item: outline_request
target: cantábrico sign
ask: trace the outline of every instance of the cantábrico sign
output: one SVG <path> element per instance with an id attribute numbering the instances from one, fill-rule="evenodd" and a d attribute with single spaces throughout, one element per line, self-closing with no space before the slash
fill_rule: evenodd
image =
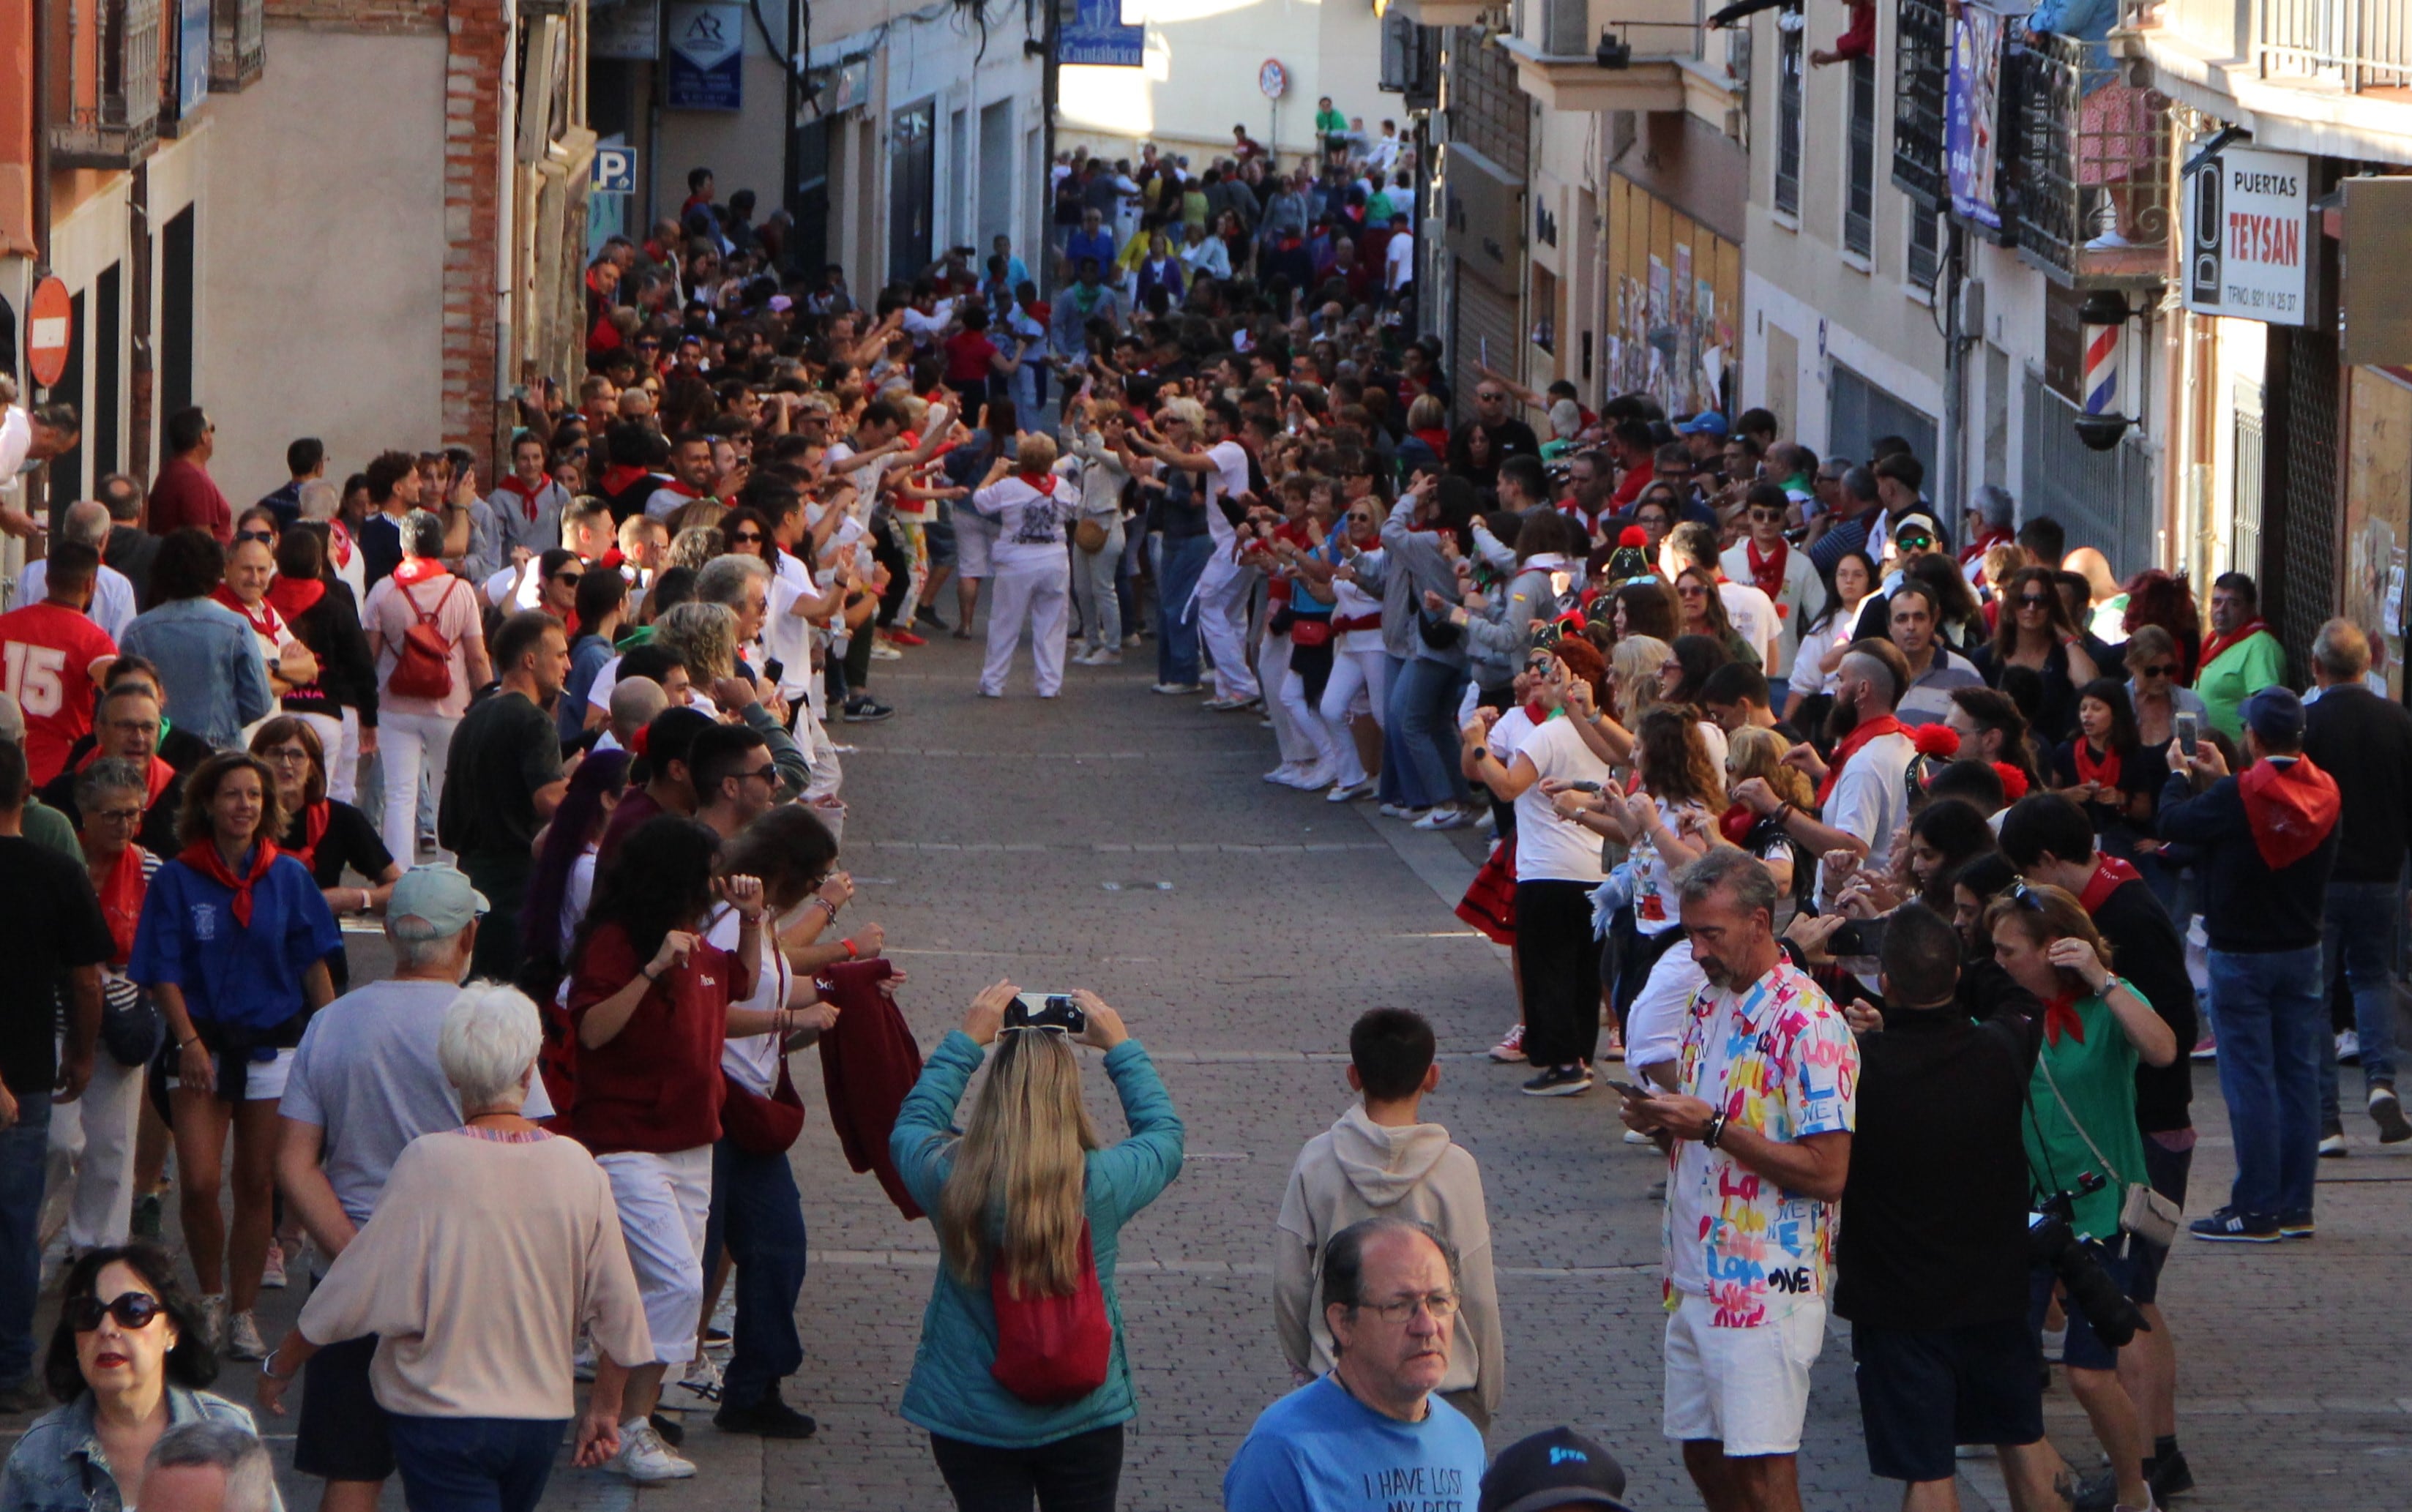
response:
<path id="1" fill-rule="evenodd" d="M 2188 310 L 2292 326 L 2304 325 L 2310 234 L 2307 159 L 2302 155 L 2231 145 L 2210 156 L 2186 186 L 2184 299 Z"/>

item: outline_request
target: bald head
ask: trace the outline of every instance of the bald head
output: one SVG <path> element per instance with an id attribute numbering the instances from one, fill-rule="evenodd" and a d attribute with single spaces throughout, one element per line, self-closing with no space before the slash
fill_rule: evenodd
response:
<path id="1" fill-rule="evenodd" d="M 1896 705 L 1902 685 L 1892 667 L 1883 658 L 1870 652 L 1854 651 L 1845 656 L 1839 669 L 1842 680 L 1864 682 L 1875 696 L 1889 708 Z"/>
<path id="2" fill-rule="evenodd" d="M 650 725 L 654 718 L 669 707 L 669 697 L 660 684 L 651 678 L 633 677 L 620 679 L 614 685 L 609 703 L 609 724 L 615 740 L 625 749 L 631 748 L 637 733 Z"/>
<path id="3" fill-rule="evenodd" d="M 2121 588 L 2104 554 L 2093 547 L 2081 547 L 2068 552 L 2064 560 L 2062 570 L 2081 575 L 2088 581 L 2092 602 L 2100 603 L 2116 596 Z"/>
<path id="4" fill-rule="evenodd" d="M 61 534 L 64 539 L 100 548 L 106 544 L 111 525 L 110 506 L 96 500 L 85 500 L 71 504 L 64 515 Z"/>

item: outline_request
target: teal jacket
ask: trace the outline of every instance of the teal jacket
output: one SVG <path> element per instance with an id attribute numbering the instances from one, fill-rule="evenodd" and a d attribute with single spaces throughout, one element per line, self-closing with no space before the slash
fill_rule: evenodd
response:
<path id="1" fill-rule="evenodd" d="M 1114 1335 L 1108 1379 L 1096 1391 L 1073 1402 L 1052 1406 L 1028 1404 L 1007 1392 L 989 1374 L 996 1350 L 996 1324 L 987 1286 L 965 1287 L 942 1267 L 926 1308 L 911 1376 L 899 1411 L 905 1419 L 934 1433 L 991 1447 L 1028 1448 L 1126 1422 L 1136 1415 L 1115 1273 L 1121 1227 L 1159 1195 L 1181 1171 L 1184 1129 L 1150 1059 L 1133 1038 L 1110 1050 L 1103 1062 L 1120 1097 L 1130 1133 L 1124 1141 L 1087 1155 L 1084 1203 L 1100 1284 Z M 952 1120 L 967 1082 L 985 1058 L 983 1049 L 960 1030 L 951 1032 L 929 1056 L 916 1087 L 902 1105 L 891 1134 L 891 1158 L 915 1200 L 933 1215 L 952 1160 Z"/>

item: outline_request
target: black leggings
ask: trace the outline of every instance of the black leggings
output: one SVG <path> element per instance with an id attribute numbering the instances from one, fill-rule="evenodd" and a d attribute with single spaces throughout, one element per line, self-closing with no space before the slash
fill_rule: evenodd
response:
<path id="1" fill-rule="evenodd" d="M 1030 1448 L 1009 1449 L 981 1446 L 932 1433 L 932 1454 L 961 1512 L 1031 1512 L 1035 1496 L 1039 1512 L 1114 1512 L 1124 1449 L 1124 1427 L 1115 1425 Z"/>
<path id="2" fill-rule="evenodd" d="M 1590 893 L 1595 884 L 1564 880 L 1520 881 L 1516 888 L 1516 954 L 1524 994 L 1526 1027 L 1524 1047 L 1529 1063 L 1537 1069 L 1572 1064 L 1594 1056 L 1601 1009 L 1598 947 L 1593 936 Z"/>

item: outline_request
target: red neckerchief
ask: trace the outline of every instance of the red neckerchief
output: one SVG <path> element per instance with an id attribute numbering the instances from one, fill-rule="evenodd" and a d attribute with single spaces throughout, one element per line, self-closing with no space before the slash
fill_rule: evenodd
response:
<path id="1" fill-rule="evenodd" d="M 1523 712 L 1534 726 L 1537 727 L 1547 721 L 1550 712 L 1545 706 L 1537 702 L 1531 702 L 1522 706 Z"/>
<path id="2" fill-rule="evenodd" d="M 1014 477 L 1035 492 L 1052 499 L 1054 493 L 1056 479 L 1055 475 L 1044 472 L 1034 474 L 1026 472 L 1017 472 Z"/>
<path id="3" fill-rule="evenodd" d="M 2047 1042 L 2056 1046 L 2064 1031 L 2080 1045 L 2085 1042 L 2084 1021 L 2076 1010 L 2074 994 L 2063 994 L 2047 1000 L 2044 1006 L 2043 1031 Z"/>
<path id="4" fill-rule="evenodd" d="M 212 839 L 204 838 L 186 847 L 177 858 L 186 866 L 234 892 L 231 910 L 235 922 L 247 928 L 253 916 L 253 886 L 267 873 L 280 851 L 273 842 L 262 836 L 256 843 L 251 868 L 245 875 L 236 876 Z"/>
<path id="5" fill-rule="evenodd" d="M 286 627 L 273 604 L 264 599 L 257 610 L 246 605 L 223 581 L 212 591 L 212 599 L 241 615 L 259 638 L 274 642 Z"/>
<path id="6" fill-rule="evenodd" d="M 317 604 L 326 594 L 326 585 L 322 580 L 286 577 L 281 575 L 272 580 L 266 594 L 266 600 L 287 624 Z"/>
<path id="7" fill-rule="evenodd" d="M 1786 609 L 1781 600 L 1790 547 L 1779 536 L 1772 558 L 1762 558 L 1757 541 L 1746 539 L 1747 562 L 1751 572 L 1753 584 L 1776 603 L 1779 616 L 1785 615 Z"/>
<path id="8" fill-rule="evenodd" d="M 2225 651 L 2267 629 L 2265 622 L 2257 615 L 2232 634 L 2214 633 L 2203 641 L 2195 664 L 2199 674 L 2208 668 L 2215 658 Z"/>
<path id="9" fill-rule="evenodd" d="M 2073 746 L 2076 771 L 2080 781 L 2115 789 L 2118 785 L 2122 770 L 2122 758 L 2116 751 L 2107 751 L 2098 759 L 2093 756 L 2090 741 L 2081 733 Z"/>
<path id="10" fill-rule="evenodd" d="M 1963 565 L 1978 561 L 1994 546 L 2010 544 L 2014 538 L 2008 531 L 1988 529 L 1964 548 L 1957 557 Z"/>
<path id="11" fill-rule="evenodd" d="M 2090 916 L 2096 912 L 2117 888 L 2129 881 L 2140 879 L 2140 873 L 2125 860 L 2106 855 L 2098 855 L 2096 870 L 2079 895 L 2079 902 Z"/>
<path id="12" fill-rule="evenodd" d="M 129 959 L 143 904 L 145 892 L 141 847 L 131 843 L 122 849 L 96 891 L 113 943 L 112 964 L 123 966 Z"/>
<path id="13" fill-rule="evenodd" d="M 601 492 L 608 494 L 617 494 L 634 483 L 637 479 L 649 474 L 650 469 L 641 465 L 615 464 L 607 469 L 599 482 Z"/>
<path id="14" fill-rule="evenodd" d="M 1897 718 L 1889 713 L 1874 719 L 1862 721 L 1836 747 L 1826 776 L 1817 792 L 1817 800 L 1821 806 L 1827 801 L 1850 758 L 1870 742 L 1886 735 L 1902 733 L 1905 727 Z"/>
<path id="15" fill-rule="evenodd" d="M 329 521 L 331 541 L 336 565 L 339 568 L 350 565 L 354 550 L 352 535 L 346 523 L 339 520 Z"/>
<path id="16" fill-rule="evenodd" d="M 316 802 L 306 805 L 302 811 L 303 837 L 302 847 L 285 852 L 299 860 L 305 870 L 315 872 L 315 852 L 329 828 L 331 816 L 331 803 L 322 798 Z"/>
<path id="17" fill-rule="evenodd" d="M 537 500 L 551 480 L 542 480 L 533 486 L 522 483 L 515 475 L 506 477 L 497 482 L 498 491 L 510 492 L 521 498 L 525 518 L 531 523 L 536 521 L 538 513 Z"/>
<path id="18" fill-rule="evenodd" d="M 439 558 L 413 558 L 405 560 L 396 567 L 391 579 L 399 587 L 407 587 L 446 575 L 448 570 Z"/>
<path id="19" fill-rule="evenodd" d="M 2314 852 L 2334 828 L 2339 814 L 2339 791 L 2333 779 L 2306 756 L 2259 760 L 2239 776 L 2239 788 L 2255 843 L 2265 864 L 2274 871 L 2292 865 Z"/>
<path id="20" fill-rule="evenodd" d="M 666 480 L 656 492 L 666 492 L 689 499 L 697 499 L 704 496 L 674 477 Z"/>

